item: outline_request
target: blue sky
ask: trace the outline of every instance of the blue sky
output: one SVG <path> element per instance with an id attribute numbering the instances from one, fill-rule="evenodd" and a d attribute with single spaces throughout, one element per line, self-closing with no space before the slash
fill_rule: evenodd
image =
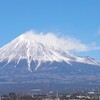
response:
<path id="1" fill-rule="evenodd" d="M 90 56 L 96 59 L 96 60 L 100 60 L 100 48 L 99 50 L 100 44 L 100 0 L 0 0 L 0 47 L 1 47 L 15 38 L 21 34 L 31 29 L 34 29 L 40 32 L 50 32 L 63 34 L 63 36 L 69 36 L 76 39 L 82 43 L 83 44 L 91 46 L 91 48 L 95 48 L 85 51 L 79 52 L 75 52 L 75 54 L 83 56 Z"/>

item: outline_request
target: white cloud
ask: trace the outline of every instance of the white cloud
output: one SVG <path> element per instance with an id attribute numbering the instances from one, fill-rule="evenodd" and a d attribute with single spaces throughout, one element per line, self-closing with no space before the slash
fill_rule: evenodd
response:
<path id="1" fill-rule="evenodd" d="M 88 45 L 81 43 L 80 40 L 79 40 L 75 38 L 65 36 L 67 37 L 63 37 L 55 35 L 55 33 L 49 33 L 51 32 L 46 33 L 40 32 L 42 33 L 38 33 L 32 30 L 30 31 L 28 31 L 24 33 L 24 35 L 25 33 L 24 38 L 29 38 L 31 40 L 37 41 L 42 43 L 48 46 L 53 46 L 53 47 L 61 49 L 65 51 L 70 51 L 74 50 L 78 52 L 81 52 L 93 50 L 98 50 L 99 49 L 100 51 L 100 47 L 97 47 L 95 43 Z"/>

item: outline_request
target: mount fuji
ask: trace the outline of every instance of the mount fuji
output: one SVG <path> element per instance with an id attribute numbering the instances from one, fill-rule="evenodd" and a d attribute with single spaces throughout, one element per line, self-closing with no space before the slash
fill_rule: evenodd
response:
<path id="1" fill-rule="evenodd" d="M 1 88 L 0 92 L 11 91 L 29 91 L 34 88 L 38 88 L 42 89 L 46 91 L 54 90 L 57 91 L 64 90 L 66 89 L 68 84 L 74 85 L 75 87 L 75 84 L 79 86 L 79 85 L 83 87 L 83 85 L 88 87 L 89 86 L 99 85 L 100 83 L 100 77 L 99 79 L 100 73 L 100 63 L 96 61 L 92 58 L 87 56 L 88 57 L 83 57 L 77 56 L 72 54 L 67 51 L 62 50 L 64 49 L 57 48 L 54 46 L 49 45 L 41 41 L 42 37 L 40 40 L 37 35 L 31 34 L 31 36 L 28 35 L 30 34 L 23 34 L 21 35 L 9 43 L 1 48 L 0 49 L 0 88 Z M 59 85 L 59 90 L 58 88 Z"/>

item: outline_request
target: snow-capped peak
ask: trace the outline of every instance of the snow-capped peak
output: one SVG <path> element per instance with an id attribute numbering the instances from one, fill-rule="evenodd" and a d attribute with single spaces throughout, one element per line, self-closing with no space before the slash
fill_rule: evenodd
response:
<path id="1" fill-rule="evenodd" d="M 54 46 L 50 46 L 40 41 L 44 38 L 38 38 L 38 35 L 34 34 L 23 34 L 21 35 L 6 45 L 1 48 L 0 51 L 0 62 L 5 61 L 3 60 L 7 60 L 7 62 L 1 69 L 5 67 L 6 65 L 12 61 L 16 60 L 17 64 L 19 63 L 21 59 L 25 59 L 27 60 L 28 70 L 32 71 L 31 70 L 31 62 L 34 61 L 34 62 L 37 61 L 38 63 L 35 69 L 36 70 L 37 70 L 39 66 L 40 66 L 42 62 L 52 62 L 54 61 L 61 62 L 63 61 L 69 64 L 71 64 L 70 61 L 83 62 L 81 63 L 95 64 L 93 65 L 98 64 L 93 60 L 92 60 L 89 58 L 84 58 L 78 57 L 74 55 L 59 49 L 60 48 L 55 48 Z"/>
<path id="2" fill-rule="evenodd" d="M 0 61 L 5 60 L 9 61 L 6 63 L 8 63 L 14 60 L 17 60 L 17 63 L 19 63 L 21 59 L 27 59 L 28 67 L 29 71 L 30 69 L 31 71 L 30 66 L 31 61 L 38 61 L 38 64 L 36 68 L 37 69 L 42 62 L 50 61 L 51 62 L 56 61 L 60 62 L 58 61 L 67 61 L 65 62 L 69 63 L 68 61 L 69 59 L 64 57 L 56 50 L 54 50 L 54 48 L 43 44 L 43 43 L 38 42 L 38 39 L 36 42 L 36 36 L 33 35 L 29 36 L 27 36 L 31 34 L 23 34 L 22 35 L 15 39 L 11 42 L 6 45 L 0 49 Z"/>

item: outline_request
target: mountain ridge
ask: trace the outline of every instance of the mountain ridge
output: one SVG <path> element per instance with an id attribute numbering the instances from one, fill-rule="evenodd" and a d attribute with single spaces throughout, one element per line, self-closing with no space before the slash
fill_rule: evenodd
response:
<path id="1" fill-rule="evenodd" d="M 16 64 L 18 64 L 19 63 L 21 59 L 27 59 L 28 70 L 31 71 L 32 71 L 31 68 L 31 62 L 34 61 L 34 62 L 36 61 L 38 62 L 36 67 L 35 70 L 37 70 L 39 66 L 40 66 L 42 62 L 48 62 L 48 61 L 52 63 L 54 61 L 61 62 L 63 61 L 71 65 L 70 61 L 79 62 L 83 63 L 96 65 L 100 66 L 100 64 L 93 59 L 89 57 L 79 57 L 72 54 L 66 51 L 66 52 L 62 50 L 61 50 L 58 48 L 53 47 L 40 42 L 37 36 L 38 35 L 31 34 L 31 37 L 30 35 L 29 37 L 30 34 L 23 34 L 21 35 L 6 45 L 1 48 L 0 49 L 0 62 L 7 60 L 7 63 L 0 69 L 2 69 L 9 63 L 14 60 L 16 60 Z"/>

